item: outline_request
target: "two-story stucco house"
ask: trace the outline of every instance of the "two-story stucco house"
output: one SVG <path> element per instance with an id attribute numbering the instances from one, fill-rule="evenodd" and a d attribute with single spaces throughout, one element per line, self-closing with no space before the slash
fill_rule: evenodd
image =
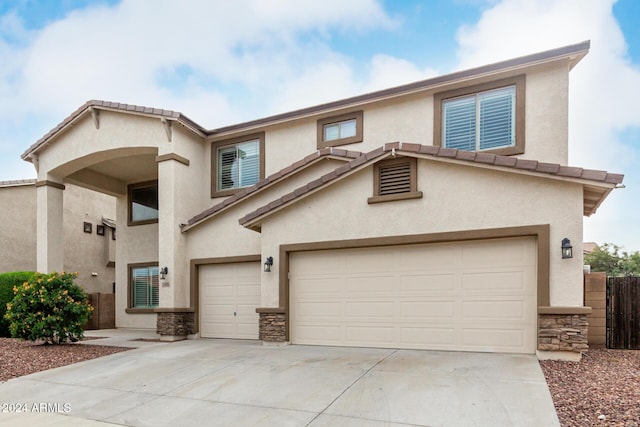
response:
<path id="1" fill-rule="evenodd" d="M 622 175 L 568 166 L 568 95 L 570 70 L 588 53 L 589 41 L 573 45 L 209 131 L 178 112 L 100 101 L 88 101 L 22 154 L 38 170 L 38 208 L 47 215 L 38 216 L 38 270 L 59 270 L 64 262 L 59 246 L 65 185 L 71 183 L 117 197 L 116 324 L 122 328 L 157 328 L 164 338 L 240 338 L 299 344 L 528 353 L 585 349 L 589 308 L 583 306 L 582 249 L 582 217 L 591 215 L 622 179 Z"/>

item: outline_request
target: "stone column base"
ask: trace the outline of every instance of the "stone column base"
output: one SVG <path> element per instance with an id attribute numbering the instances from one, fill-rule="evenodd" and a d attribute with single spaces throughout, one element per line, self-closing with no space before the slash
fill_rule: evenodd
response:
<path id="1" fill-rule="evenodd" d="M 193 310 L 189 309 L 158 308 L 158 309 L 153 310 L 157 312 L 157 333 L 161 335 L 161 340 L 168 340 L 172 341 L 186 339 L 187 335 L 194 334 L 195 332 L 195 315 Z"/>
<path id="2" fill-rule="evenodd" d="M 538 314 L 538 344 L 537 349 L 540 351 L 559 351 L 582 352 L 588 350 L 588 325 L 587 316 L 591 311 L 590 307 L 539 307 Z"/>
<path id="3" fill-rule="evenodd" d="M 257 309 L 259 316 L 259 339 L 266 343 L 282 343 L 286 342 L 286 313 L 282 312 L 275 312 L 271 310 Z"/>

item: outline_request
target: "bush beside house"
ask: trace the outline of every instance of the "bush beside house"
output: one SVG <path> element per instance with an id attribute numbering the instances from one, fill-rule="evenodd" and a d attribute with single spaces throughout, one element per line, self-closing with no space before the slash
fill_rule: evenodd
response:
<path id="1" fill-rule="evenodd" d="M 55 272 L 50 274 L 35 274 L 27 281 L 13 288 L 14 298 L 7 306 L 7 310 L 4 317 L 9 321 L 9 329 L 13 337 L 35 341 L 42 338 L 46 343 L 55 344 L 63 343 L 68 340 L 75 341 L 83 338 L 83 327 L 90 317 L 93 309 L 89 304 L 87 294 L 81 287 L 74 283 L 77 273 L 59 273 Z"/>
<path id="2" fill-rule="evenodd" d="M 0 337 L 10 337 L 9 326 L 9 322 L 4 317 L 7 304 L 13 300 L 14 296 L 13 288 L 19 286 L 28 281 L 36 274 L 33 272 L 20 271 L 22 272 L 9 272 L 0 274 Z"/>

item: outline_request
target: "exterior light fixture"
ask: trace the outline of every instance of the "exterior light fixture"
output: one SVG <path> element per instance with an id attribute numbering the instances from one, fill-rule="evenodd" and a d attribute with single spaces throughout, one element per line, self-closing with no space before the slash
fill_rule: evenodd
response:
<path id="1" fill-rule="evenodd" d="M 264 263 L 264 272 L 271 272 L 271 267 L 273 264 L 273 257 L 269 256 L 270 257 L 267 257 Z"/>
<path id="2" fill-rule="evenodd" d="M 164 280 L 165 279 L 167 274 L 168 274 L 168 267 L 164 267 L 160 269 L 160 279 Z"/>
<path id="3" fill-rule="evenodd" d="M 570 241 L 567 237 L 562 240 L 561 252 L 562 250 L 562 259 L 568 259 L 573 258 L 572 250 L 572 246 Z"/>

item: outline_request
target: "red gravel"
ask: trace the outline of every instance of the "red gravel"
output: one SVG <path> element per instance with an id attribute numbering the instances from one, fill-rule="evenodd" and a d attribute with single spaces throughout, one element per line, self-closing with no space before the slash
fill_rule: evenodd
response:
<path id="1" fill-rule="evenodd" d="M 539 361 L 547 381 L 562 427 L 585 426 L 615 426 L 636 427 L 640 426 L 640 351 L 626 350 L 592 349 L 582 355 L 582 362 L 546 361 Z"/>
<path id="2" fill-rule="evenodd" d="M 45 370 L 63 366 L 128 350 L 129 348 L 103 346 L 97 345 L 68 344 L 54 345 L 45 345 L 41 342 L 24 341 L 10 338 L 0 338 L 0 382 L 6 381 L 13 378 Z"/>

